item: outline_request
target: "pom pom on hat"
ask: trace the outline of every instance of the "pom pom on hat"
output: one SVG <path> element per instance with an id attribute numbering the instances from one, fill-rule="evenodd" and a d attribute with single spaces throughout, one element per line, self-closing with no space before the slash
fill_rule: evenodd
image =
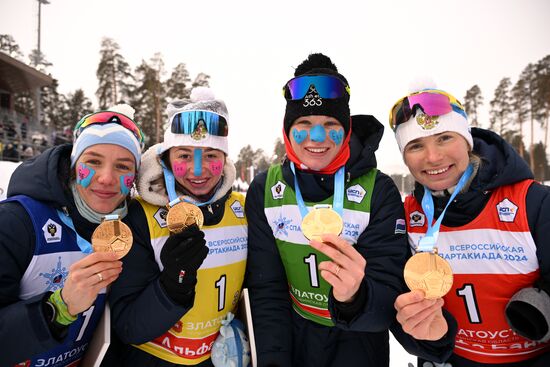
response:
<path id="1" fill-rule="evenodd" d="M 222 151 L 228 156 L 228 140 L 227 136 L 218 136 L 207 133 L 202 136 L 192 136 L 192 134 L 172 133 L 172 122 L 176 114 L 186 111 L 205 111 L 214 113 L 224 118 L 229 125 L 228 111 L 224 101 L 220 99 L 216 99 L 214 91 L 209 87 L 194 87 L 191 92 L 190 99 L 182 100 L 175 100 L 169 103 L 166 109 L 168 119 L 165 125 L 164 140 L 158 152 L 159 155 L 173 147 L 180 146 L 203 147 L 217 149 Z"/>
<path id="2" fill-rule="evenodd" d="M 134 133 L 120 124 L 113 122 L 103 124 L 99 123 L 91 124 L 84 129 L 73 142 L 73 148 L 71 154 L 71 167 L 74 167 L 78 159 L 85 150 L 91 146 L 99 144 L 111 144 L 120 146 L 131 152 L 134 157 L 137 171 L 139 169 L 141 161 L 141 152 L 142 148 L 140 143 Z M 107 111 L 119 113 L 133 120 L 135 111 L 132 107 L 126 104 L 118 104 L 108 109 Z M 93 114 L 83 117 L 85 118 Z"/>
<path id="3" fill-rule="evenodd" d="M 434 80 L 430 77 L 428 76 L 418 76 L 411 81 L 408 88 L 409 94 L 411 94 L 424 89 L 437 89 L 437 85 Z"/>
<path id="4" fill-rule="evenodd" d="M 191 101 L 193 102 L 206 101 L 210 101 L 215 100 L 215 95 L 212 89 L 203 86 L 199 86 L 192 89 L 190 96 Z"/>
<path id="5" fill-rule="evenodd" d="M 128 117 L 133 120 L 134 120 L 135 113 L 135 109 L 129 105 L 127 104 L 118 104 L 116 105 L 111 107 L 107 110 L 110 111 L 120 113 Z"/>

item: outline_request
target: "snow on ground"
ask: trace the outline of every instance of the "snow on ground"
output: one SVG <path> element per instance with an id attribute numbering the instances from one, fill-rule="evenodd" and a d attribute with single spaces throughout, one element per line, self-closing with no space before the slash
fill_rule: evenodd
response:
<path id="1" fill-rule="evenodd" d="M 390 333 L 390 367 L 408 367 L 410 362 L 411 363 L 416 366 L 416 358 L 407 353 L 401 346 L 393 337 Z M 19 163 L 10 162 L 6 161 L 0 161 L 0 200 L 6 199 L 7 190 L 9 179 L 11 175 Z"/>
<path id="2" fill-rule="evenodd" d="M 6 198 L 9 179 L 15 168 L 21 163 L 19 162 L 16 163 L 7 161 L 0 161 L 0 200 L 4 200 Z"/>

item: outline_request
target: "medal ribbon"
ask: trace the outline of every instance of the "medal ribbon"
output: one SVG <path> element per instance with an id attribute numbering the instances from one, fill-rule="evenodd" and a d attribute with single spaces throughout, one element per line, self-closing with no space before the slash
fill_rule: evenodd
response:
<path id="1" fill-rule="evenodd" d="M 77 241 L 77 245 L 78 245 L 82 252 L 88 254 L 93 252 L 93 250 L 90 242 L 80 236 L 76 230 L 72 220 L 67 214 L 60 210 L 56 210 L 59 217 L 63 222 L 67 226 L 72 229 L 76 236 Z"/>
<path id="2" fill-rule="evenodd" d="M 334 176 L 334 188 L 333 203 L 332 208 L 339 214 L 342 219 L 343 215 L 344 187 L 345 167 L 343 166 L 337 170 Z M 309 212 L 302 197 L 300 188 L 299 188 L 297 176 L 296 175 L 294 163 L 290 161 L 290 167 L 294 175 L 294 179 L 296 199 L 302 218 L 304 218 Z"/>
<path id="3" fill-rule="evenodd" d="M 434 214 L 434 204 L 432 194 L 430 189 L 424 186 L 424 193 L 421 204 L 426 216 L 428 229 L 424 237 L 420 238 L 417 249 L 420 252 L 432 252 L 438 239 L 440 227 L 444 216 L 449 205 L 464 186 L 471 176 L 473 172 L 473 167 L 470 163 L 467 168 L 459 180 L 453 192 L 444 209 L 436 222 L 432 225 Z"/>

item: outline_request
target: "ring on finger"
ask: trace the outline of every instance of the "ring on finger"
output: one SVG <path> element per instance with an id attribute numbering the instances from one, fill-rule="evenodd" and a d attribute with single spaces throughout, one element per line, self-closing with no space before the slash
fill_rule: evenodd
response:
<path id="1" fill-rule="evenodd" d="M 338 275 L 341 269 L 340 265 L 335 265 L 337 266 L 336 268 L 335 275 L 339 276 Z"/>
<path id="2" fill-rule="evenodd" d="M 102 282 L 103 281 L 103 277 L 101 273 L 99 272 L 95 274 L 98 276 L 99 280 L 99 282 Z"/>

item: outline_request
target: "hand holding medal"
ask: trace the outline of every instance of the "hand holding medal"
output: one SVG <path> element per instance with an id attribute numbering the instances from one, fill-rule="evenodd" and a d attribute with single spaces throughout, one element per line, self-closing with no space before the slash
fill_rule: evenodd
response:
<path id="1" fill-rule="evenodd" d="M 123 257 L 130 251 L 133 241 L 133 236 L 129 227 L 119 219 L 119 215 L 106 215 L 101 223 L 94 231 L 92 235 L 92 246 L 95 252 L 113 252 L 117 254 L 117 259 L 121 259 Z"/>
<path id="2" fill-rule="evenodd" d="M 332 292 L 336 300 L 340 302 L 348 302 L 353 300 L 358 291 L 364 276 L 366 260 L 353 246 L 339 236 L 343 229 L 344 177 L 344 166 L 335 173 L 334 180 L 334 188 L 333 205 L 327 204 L 316 204 L 309 213 L 302 197 L 295 171 L 294 164 L 291 162 L 290 166 L 294 176 L 296 200 L 302 217 L 301 229 L 305 237 L 310 240 L 310 244 L 313 248 L 329 257 L 333 261 L 321 261 L 318 266 L 320 274 L 333 288 Z"/>
<path id="3" fill-rule="evenodd" d="M 303 218 L 301 225 L 302 232 L 307 239 L 312 240 L 321 241 L 321 235 L 326 234 L 333 234 L 338 235 L 342 232 L 343 226 L 343 221 L 339 214 L 334 210 L 333 210 L 331 205 L 326 204 L 324 205 L 315 205 L 311 211 Z"/>
<path id="4" fill-rule="evenodd" d="M 202 212 L 198 206 L 182 201 L 179 197 L 176 200 L 172 201 L 167 205 L 168 209 L 168 214 L 166 220 L 168 228 L 172 233 L 179 233 L 195 223 L 200 230 L 204 222 L 204 217 Z"/>
<path id="5" fill-rule="evenodd" d="M 419 240 L 417 249 L 417 253 L 410 258 L 405 265 L 404 274 L 405 281 L 408 287 L 412 290 L 423 290 L 425 294 L 425 299 L 435 299 L 443 297 L 451 289 L 453 282 L 453 275 L 452 270 L 448 262 L 438 255 L 438 249 L 436 245 L 441 224 L 448 207 L 456 196 L 462 189 L 473 173 L 473 166 L 470 164 L 460 178 L 444 209 L 437 220 L 432 224 L 434 216 L 434 204 L 430 188 L 424 187 L 424 193 L 422 201 L 422 207 L 426 216 L 427 228 L 426 235 Z"/>
<path id="6" fill-rule="evenodd" d="M 453 274 L 449 263 L 437 254 L 437 247 L 433 252 L 420 252 L 411 257 L 407 262 L 404 269 L 404 276 L 407 286 L 412 290 L 423 290 L 426 299 L 435 299 L 443 297 L 451 289 L 453 282 Z"/>

